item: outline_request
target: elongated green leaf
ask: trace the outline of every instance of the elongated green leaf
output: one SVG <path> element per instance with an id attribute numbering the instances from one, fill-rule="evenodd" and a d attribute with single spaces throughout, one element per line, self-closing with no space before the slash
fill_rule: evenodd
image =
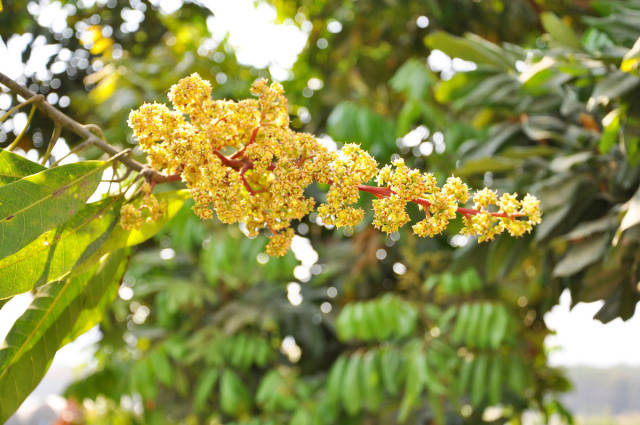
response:
<path id="1" fill-rule="evenodd" d="M 342 400 L 343 406 L 346 412 L 351 415 L 358 413 L 363 406 L 363 389 L 360 385 L 360 369 L 362 365 L 362 356 L 358 353 L 354 353 L 350 358 L 345 369 L 342 384 Z"/>
<path id="2" fill-rule="evenodd" d="M 85 300 L 83 309 L 77 318 L 76 323 L 72 330 L 64 340 L 62 346 L 71 342 L 101 322 L 108 308 L 115 299 L 117 295 L 121 280 L 126 270 L 128 263 L 128 258 L 123 260 L 119 257 L 120 255 L 127 256 L 129 252 L 126 248 L 109 255 L 110 261 L 109 266 L 112 274 L 103 273 L 93 278 L 107 280 L 93 286 L 87 287 L 83 293 Z M 117 268 L 114 264 L 119 261 Z"/>
<path id="3" fill-rule="evenodd" d="M 564 45 L 574 49 L 580 49 L 580 43 L 578 38 L 572 28 L 551 12 L 545 12 L 540 15 L 541 22 L 544 28 L 555 40 Z"/>
<path id="4" fill-rule="evenodd" d="M 477 36 L 468 33 L 464 38 L 456 36 L 440 31 L 430 33 L 425 39 L 425 42 L 428 47 L 441 50 L 448 55 L 452 57 L 458 57 L 462 59 L 475 62 L 479 64 L 485 64 L 507 69 L 511 69 L 511 64 L 499 47 Z"/>
<path id="5" fill-rule="evenodd" d="M 7 355 L 3 355 L 3 362 L 0 369 L 0 423 L 6 421 L 28 395 L 37 385 L 46 372 L 52 359 L 68 332 L 72 330 L 82 310 L 91 304 L 91 297 L 84 294 L 96 294 L 103 291 L 115 280 L 119 281 L 125 268 L 123 264 L 127 258 L 126 252 L 119 251 L 104 258 L 96 269 L 72 278 L 73 282 L 67 286 L 63 283 L 51 288 L 48 299 L 38 297 L 34 302 L 36 306 L 28 311 L 16 322 L 7 340 L 17 342 L 19 346 L 9 346 L 2 351 L 9 350 Z M 84 291 L 68 302 L 67 297 L 77 290 L 77 286 L 84 287 Z M 67 307 L 57 311 L 58 303 L 67 303 Z M 47 314 L 56 314 L 56 319 L 52 321 L 48 320 Z M 43 307 L 42 312 L 34 311 Z M 24 336 L 17 335 L 24 332 Z M 42 320 L 37 320 L 39 315 Z"/>
<path id="6" fill-rule="evenodd" d="M 18 252 L 0 261 L 0 299 L 24 292 L 53 280 L 60 278 L 84 261 L 91 257 L 107 239 L 116 226 L 121 199 L 117 197 L 110 197 L 95 203 L 88 204 L 75 216 L 60 227 L 46 232 Z"/>
<path id="7" fill-rule="evenodd" d="M 360 373 L 361 384 L 364 391 L 364 402 L 370 411 L 377 411 L 383 398 L 381 378 L 377 359 L 376 352 L 372 351 L 368 351 L 363 357 Z"/>
<path id="8" fill-rule="evenodd" d="M 347 364 L 347 360 L 345 356 L 340 356 L 333 364 L 328 376 L 327 381 L 326 387 L 327 397 L 333 404 L 337 405 L 337 404 L 341 398 L 342 392 L 342 380 Z"/>
<path id="9" fill-rule="evenodd" d="M 240 378 L 233 372 L 229 370 L 225 370 L 220 381 L 220 404 L 222 411 L 230 415 L 238 417 L 246 414 L 251 407 L 251 397 L 248 390 Z"/>
<path id="10" fill-rule="evenodd" d="M 492 317 L 490 328 L 489 342 L 492 349 L 496 349 L 499 347 L 505 336 L 508 328 L 509 322 L 509 314 L 504 306 L 497 306 L 494 310 Z"/>
<path id="11" fill-rule="evenodd" d="M 101 178 L 102 170 L 110 163 L 102 161 L 85 161 L 45 170 L 0 187 L 0 259 L 17 251 L 46 231 L 64 223 L 81 209 L 87 200 L 95 190 Z"/>
<path id="12" fill-rule="evenodd" d="M 206 406 L 206 402 L 213 388 L 218 377 L 218 369 L 210 369 L 201 376 L 197 384 L 195 392 L 194 401 L 194 406 L 196 411 L 202 411 Z"/>
<path id="13" fill-rule="evenodd" d="M 487 391 L 487 376 L 489 361 L 487 354 L 481 354 L 473 363 L 473 371 L 471 387 L 471 401 L 472 405 L 477 406 L 481 403 L 484 398 Z"/>
<path id="14" fill-rule="evenodd" d="M 45 169 L 46 168 L 21 156 L 6 150 L 0 150 L 0 185 L 10 183 L 29 175 L 37 173 Z"/>
<path id="15" fill-rule="evenodd" d="M 399 390 L 399 380 L 402 360 L 399 352 L 394 349 L 388 349 L 380 353 L 381 379 L 385 389 L 389 394 L 396 395 Z"/>
<path id="16" fill-rule="evenodd" d="M 416 341 L 408 346 L 406 354 L 407 358 L 406 371 L 405 392 L 400 407 L 398 418 L 399 422 L 404 422 L 419 399 L 426 383 L 427 365 L 422 350 L 420 342 Z"/>
<path id="17" fill-rule="evenodd" d="M 495 356 L 492 360 L 489 372 L 488 384 L 489 390 L 489 403 L 492 405 L 496 405 L 501 401 L 502 393 L 502 360 L 500 356 Z"/>

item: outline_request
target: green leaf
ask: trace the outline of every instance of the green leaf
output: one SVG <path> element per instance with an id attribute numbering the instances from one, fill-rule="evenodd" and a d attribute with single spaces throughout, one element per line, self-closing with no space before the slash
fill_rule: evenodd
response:
<path id="1" fill-rule="evenodd" d="M 489 344 L 492 349 L 498 349 L 504 338 L 508 329 L 509 323 L 509 314 L 504 306 L 500 305 L 495 307 L 490 326 Z"/>
<path id="2" fill-rule="evenodd" d="M 487 348 L 489 344 L 489 338 L 492 318 L 495 313 L 495 309 L 492 304 L 486 302 L 481 304 L 480 318 L 478 321 L 477 335 L 477 339 L 478 347 L 482 349 Z"/>
<path id="3" fill-rule="evenodd" d="M 342 102 L 335 107 L 327 119 L 327 131 L 330 136 L 338 141 L 359 143 L 373 155 L 377 157 L 387 157 L 395 148 L 395 138 L 396 132 L 394 123 L 382 116 L 373 112 L 369 109 L 350 102 Z"/>
<path id="4" fill-rule="evenodd" d="M 543 12 L 540 16 L 541 22 L 544 28 L 555 40 L 568 47 L 579 50 L 581 46 L 578 38 L 572 28 L 551 12 Z"/>
<path id="5" fill-rule="evenodd" d="M 21 156 L 3 149 L 0 152 L 0 185 L 6 184 L 20 179 L 26 176 L 38 173 L 46 168 L 41 165 Z"/>
<path id="6" fill-rule="evenodd" d="M 328 399 L 333 403 L 336 404 L 340 401 L 342 394 L 342 384 L 347 364 L 348 363 L 346 357 L 340 356 L 334 363 L 327 379 L 327 390 L 326 390 Z"/>
<path id="7" fill-rule="evenodd" d="M 126 254 L 119 251 L 106 258 L 90 281 L 90 285 L 85 285 L 88 279 L 93 271 L 75 277 L 54 282 L 40 288 L 37 292 L 28 310 L 14 324 L 0 350 L 0 376 L 5 369 L 20 359 L 22 355 L 31 349 L 58 319 L 75 299 L 81 296 L 83 309 L 93 307 L 95 297 L 100 295 L 113 283 L 117 285 L 126 267 Z M 76 323 L 81 317 L 73 317 Z"/>
<path id="8" fill-rule="evenodd" d="M 116 227 L 100 251 L 100 253 L 110 252 L 122 248 L 136 245 L 146 241 L 157 233 L 176 215 L 191 194 L 187 189 L 165 192 L 154 194 L 158 201 L 166 206 L 163 216 L 154 222 L 146 222 L 138 229 L 130 230 L 126 230 L 119 226 Z M 142 199 L 138 199 L 133 205 L 139 205 Z"/>
<path id="9" fill-rule="evenodd" d="M 477 346 L 478 342 L 478 335 L 481 324 L 482 305 L 478 303 L 473 303 L 470 308 L 470 314 L 468 319 L 465 337 L 465 342 L 468 347 L 473 347 Z"/>
<path id="10" fill-rule="evenodd" d="M 460 307 L 455 325 L 452 333 L 451 338 L 454 343 L 460 343 L 465 336 L 467 328 L 469 325 L 469 319 L 471 311 L 471 306 L 469 303 L 465 303 Z"/>
<path id="11" fill-rule="evenodd" d="M 220 383 L 220 406 L 223 412 L 235 417 L 239 417 L 248 413 L 251 407 L 251 397 L 248 390 L 238 375 L 227 369 L 223 373 Z"/>
<path id="12" fill-rule="evenodd" d="M 0 422 L 5 422 L 37 385 L 46 372 L 53 357 L 66 336 L 72 329 L 85 306 L 91 305 L 91 297 L 84 294 L 95 294 L 104 291 L 114 280 L 119 280 L 124 269 L 123 263 L 127 258 L 126 252 L 120 251 L 104 258 L 93 274 L 93 270 L 73 278 L 69 286 L 61 282 L 47 292 L 49 300 L 38 296 L 34 302 L 34 308 L 27 311 L 14 325 L 6 342 L 13 345 L 2 350 L 10 350 L 8 355 L 4 355 L 0 371 Z M 76 286 L 84 287 L 84 291 L 68 303 L 67 296 L 77 290 Z M 58 303 L 67 303 L 66 308 L 57 310 Z M 52 321 L 48 320 L 51 314 L 58 316 Z"/>
<path id="13" fill-rule="evenodd" d="M 399 379 L 402 361 L 400 353 L 396 350 L 391 348 L 385 350 L 380 353 L 381 378 L 385 388 L 388 393 L 395 396 L 399 390 Z"/>
<path id="14" fill-rule="evenodd" d="M 487 172 L 500 173 L 510 171 L 518 167 L 522 161 L 514 159 L 499 157 L 495 157 L 489 157 L 470 160 L 466 161 L 460 168 L 456 169 L 455 174 L 461 176 L 468 176 Z"/>
<path id="15" fill-rule="evenodd" d="M 404 63 L 396 72 L 390 81 L 391 86 L 395 91 L 404 92 L 409 98 L 421 99 L 427 95 L 429 87 L 433 84 L 434 78 L 431 71 L 424 62 L 415 58 L 411 58 Z"/>
<path id="16" fill-rule="evenodd" d="M 212 391 L 217 380 L 219 374 L 217 369 L 209 369 L 202 375 L 201 375 L 196 385 L 194 396 L 194 407 L 196 412 L 200 412 L 204 411 L 207 406 L 207 400 Z"/>
<path id="17" fill-rule="evenodd" d="M 601 259 L 610 244 L 610 237 L 606 232 L 589 238 L 583 241 L 571 245 L 564 257 L 555 266 L 552 273 L 553 277 L 566 277 L 577 273 L 589 265 Z"/>
<path id="18" fill-rule="evenodd" d="M 524 364 L 518 355 L 512 354 L 509 361 L 509 369 L 508 382 L 509 386 L 516 394 L 521 395 L 524 391 L 527 384 L 526 371 Z"/>
<path id="19" fill-rule="evenodd" d="M 603 130 L 599 145 L 599 149 L 602 154 L 608 153 L 615 145 L 618 140 L 621 123 L 621 118 L 624 114 L 626 108 L 616 108 L 608 113 L 602 120 Z"/>
<path id="20" fill-rule="evenodd" d="M 463 358 L 463 363 L 460 369 L 460 373 L 458 377 L 457 384 L 457 391 L 460 397 L 466 392 L 470 385 L 472 376 L 474 361 L 467 358 Z"/>
<path id="21" fill-rule="evenodd" d="M 364 401 L 369 410 L 373 412 L 378 410 L 383 399 L 381 378 L 375 351 L 368 351 L 363 357 L 360 371 L 361 387 L 364 391 Z"/>
<path id="22" fill-rule="evenodd" d="M 441 50 L 448 55 L 452 57 L 456 57 L 481 64 L 491 65 L 505 69 L 510 69 L 512 66 L 502 50 L 497 46 L 479 37 L 472 34 L 466 34 L 464 38 L 456 36 L 440 31 L 435 31 L 426 36 L 425 43 L 429 48 Z"/>
<path id="23" fill-rule="evenodd" d="M 355 353 L 350 357 L 344 372 L 342 387 L 342 401 L 344 409 L 348 414 L 353 416 L 359 412 L 363 406 L 363 389 L 360 385 L 360 370 L 362 362 L 362 358 L 359 353 Z"/>
<path id="24" fill-rule="evenodd" d="M 406 355 L 407 359 L 406 372 L 405 391 L 404 396 L 401 402 L 398 418 L 399 422 L 404 422 L 407 418 L 409 414 L 418 401 L 420 397 L 427 379 L 426 376 L 427 372 L 425 359 L 423 355 L 420 342 L 416 341 L 408 346 Z"/>
<path id="25" fill-rule="evenodd" d="M 613 99 L 619 98 L 636 88 L 640 82 L 640 77 L 635 75 L 616 70 L 610 73 L 595 85 L 592 96 L 589 100 L 588 105 L 597 104 L 607 104 Z"/>
<path id="26" fill-rule="evenodd" d="M 477 406 L 481 403 L 485 396 L 487 387 L 487 371 L 489 363 L 489 357 L 485 354 L 481 354 L 473 361 L 473 372 L 471 386 L 471 401 L 472 405 Z"/>
<path id="27" fill-rule="evenodd" d="M 168 387 L 172 385 L 173 377 L 173 370 L 168 358 L 164 350 L 160 349 L 154 349 L 149 356 L 149 360 L 151 363 L 153 368 L 154 374 L 158 379 L 162 383 Z"/>
<path id="28" fill-rule="evenodd" d="M 82 210 L 60 227 L 44 233 L 15 254 L 0 260 L 0 298 L 11 296 L 27 291 L 33 288 L 63 277 L 95 254 L 116 227 L 121 201 L 120 197 L 110 197 L 94 203 L 86 204 Z"/>
<path id="29" fill-rule="evenodd" d="M 44 232 L 64 223 L 78 212 L 95 190 L 102 176 L 102 170 L 110 163 L 102 161 L 84 161 L 48 169 L 13 182 L 0 187 L 0 259 L 17 251 Z"/>
<path id="30" fill-rule="evenodd" d="M 492 359 L 489 374 L 488 382 L 489 404 L 494 405 L 498 404 L 501 400 L 502 380 L 502 361 L 501 356 L 497 355 Z"/>

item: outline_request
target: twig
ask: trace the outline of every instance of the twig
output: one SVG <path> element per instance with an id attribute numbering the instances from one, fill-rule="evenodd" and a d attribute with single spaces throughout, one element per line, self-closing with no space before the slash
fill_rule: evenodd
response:
<path id="1" fill-rule="evenodd" d="M 30 124 L 36 108 L 36 104 L 34 103 L 31 108 L 30 112 L 27 119 L 27 122 L 24 127 L 15 139 L 6 149 L 6 150 L 11 151 L 19 144 L 22 138 L 26 132 Z"/>
<path id="2" fill-rule="evenodd" d="M 112 156 L 117 156 L 116 159 L 129 168 L 142 174 L 148 179 L 158 182 L 163 182 L 168 181 L 166 176 L 125 155 L 119 155 L 121 151 L 108 143 L 102 138 L 95 135 L 90 129 L 92 126 L 87 127 L 74 120 L 42 99 L 35 104 L 37 108 L 47 116 L 55 123 L 71 131 L 86 141 L 87 145 L 94 145 L 106 153 Z M 0 72 L 0 83 L 8 87 L 10 90 L 26 99 L 30 99 L 36 96 L 43 96 L 37 95 Z"/>
<path id="3" fill-rule="evenodd" d="M 39 102 L 45 99 L 43 95 L 36 95 L 15 106 L 9 110 L 3 115 L 0 118 L 0 122 L 4 121 L 6 118 L 16 111 L 34 102 Z"/>
<path id="4" fill-rule="evenodd" d="M 51 155 L 52 150 L 54 147 L 61 134 L 61 129 L 60 125 L 56 124 L 55 124 L 47 149 L 41 160 L 41 165 L 45 165 L 47 161 Z"/>

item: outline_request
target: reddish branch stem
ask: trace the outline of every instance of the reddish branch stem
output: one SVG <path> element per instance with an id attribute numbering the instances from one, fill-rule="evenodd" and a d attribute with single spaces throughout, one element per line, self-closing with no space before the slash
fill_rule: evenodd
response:
<path id="1" fill-rule="evenodd" d="M 358 190 L 365 192 L 370 193 L 379 198 L 387 197 L 395 193 L 394 191 L 387 187 L 382 187 L 363 185 L 358 185 Z M 457 212 L 466 217 L 467 216 L 481 213 L 480 210 L 469 208 L 458 207 Z M 520 212 L 512 214 L 501 213 L 497 212 L 491 212 L 490 215 L 497 217 L 508 217 L 512 218 L 525 216 L 525 214 Z M 422 206 L 426 209 L 431 205 L 429 201 L 421 198 L 418 198 L 411 201 Z"/>

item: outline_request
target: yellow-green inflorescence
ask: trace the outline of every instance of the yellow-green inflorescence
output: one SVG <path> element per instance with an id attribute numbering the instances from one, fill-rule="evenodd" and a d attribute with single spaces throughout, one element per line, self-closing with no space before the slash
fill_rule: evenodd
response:
<path id="1" fill-rule="evenodd" d="M 442 232 L 457 213 L 462 214 L 465 225 L 461 233 L 478 236 L 479 241 L 491 240 L 495 235 L 506 230 L 516 237 L 528 232 L 540 221 L 539 201 L 529 194 L 519 201 L 514 193 L 500 196 L 486 188 L 473 195 L 474 208 L 462 208 L 469 198 L 469 188 L 457 177 L 449 177 L 443 186 L 439 187 L 434 176 L 406 166 L 401 159 L 379 169 L 376 160 L 356 144 L 346 144 L 338 151 L 330 151 L 311 134 L 290 130 L 287 100 L 280 84 L 260 79 L 253 84 L 252 92 L 258 98 L 239 101 L 212 100 L 210 83 L 193 73 L 170 88 L 169 95 L 173 109 L 159 103 L 145 104 L 130 113 L 129 123 L 151 167 L 168 175 L 179 175 L 190 191 L 195 202 L 194 212 L 203 219 L 211 218 L 214 212 L 223 223 L 244 223 L 250 236 L 255 236 L 265 228 L 271 235 L 266 250 L 269 255 L 285 255 L 294 235 L 291 222 L 302 218 L 314 210 L 315 200 L 304 195 L 306 188 L 314 182 L 331 184 L 325 202 L 316 209 L 324 223 L 339 226 L 355 226 L 363 219 L 364 211 L 354 206 L 358 200 L 360 190 L 373 193 L 374 226 L 385 232 L 394 232 L 411 220 L 405 208 L 408 202 L 418 203 L 425 210 L 425 218 L 414 225 L 413 230 L 418 236 L 433 236 Z M 378 186 L 364 185 L 375 178 Z M 132 218 L 130 208 L 125 206 L 128 217 Z M 136 220 L 129 220 L 125 225 L 132 226 Z"/>

